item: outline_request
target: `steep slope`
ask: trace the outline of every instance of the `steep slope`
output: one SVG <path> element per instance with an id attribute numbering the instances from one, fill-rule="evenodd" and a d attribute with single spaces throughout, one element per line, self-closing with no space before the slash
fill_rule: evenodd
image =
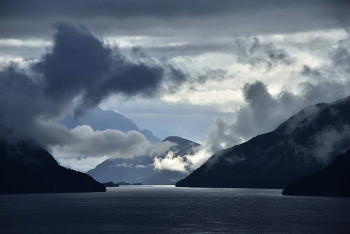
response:
<path id="1" fill-rule="evenodd" d="M 153 159 L 148 156 L 140 156 L 136 157 L 130 158 L 125 158 L 108 159 L 98 165 L 93 169 L 86 173 L 91 176 L 98 181 L 103 183 L 108 182 L 115 182 L 113 183 L 123 182 L 134 183 L 139 182 L 145 184 L 148 178 L 153 172 Z"/>
<path id="2" fill-rule="evenodd" d="M 126 133 L 130 131 L 136 131 L 141 133 L 145 136 L 148 141 L 155 143 L 162 141 L 152 133 L 152 131 L 145 129 L 141 131 L 135 123 L 131 120 L 122 115 L 111 110 L 103 110 L 99 108 L 94 109 L 89 111 L 83 115 L 75 118 L 70 115 L 61 121 L 62 124 L 66 126 L 70 129 L 72 129 L 80 125 L 90 125 L 94 130 L 98 130 L 102 131 L 108 129 L 116 129 Z"/>
<path id="3" fill-rule="evenodd" d="M 106 191 L 105 187 L 86 174 L 72 170 L 59 166 L 57 162 L 52 155 L 40 147 L 30 142 L 10 143 L 4 140 L 0 142 L 0 193 L 35 193 L 68 192 L 102 192 Z"/>
<path id="4" fill-rule="evenodd" d="M 155 170 L 153 165 L 154 161 L 154 156 L 137 156 L 132 158 L 123 158 L 109 159 L 96 166 L 95 168 L 86 173 L 90 175 L 98 181 L 103 182 L 107 182 L 111 181 L 117 183 L 122 181 L 132 183 L 139 182 L 145 184 L 175 184 L 179 180 L 190 174 L 188 172 L 184 172 L 165 170 Z M 168 141 L 178 144 L 170 149 L 177 152 L 177 155 L 182 155 L 188 154 L 192 147 L 199 146 L 199 144 L 183 138 L 172 136 L 163 140 L 163 142 Z M 163 155 L 157 155 L 158 158 L 166 158 L 166 153 Z"/>
<path id="5" fill-rule="evenodd" d="M 337 156 L 333 162 L 325 168 L 316 172 L 305 177 L 300 178 L 295 181 L 291 183 L 283 190 L 282 194 L 285 195 L 317 196 L 329 196 L 350 197 L 350 149 L 345 153 Z"/>
<path id="6" fill-rule="evenodd" d="M 153 134 L 153 132 L 147 129 L 145 129 L 141 131 L 138 131 L 143 134 L 146 138 L 149 141 L 153 143 L 157 143 L 161 141 L 158 137 Z"/>
<path id="7" fill-rule="evenodd" d="M 197 147 L 201 145 L 197 143 L 187 139 L 181 137 L 175 136 L 169 136 L 162 141 L 165 142 L 167 141 L 172 142 L 177 144 L 177 145 L 176 149 L 180 155 L 184 155 L 190 153 L 189 151 L 194 147 Z"/>
<path id="8" fill-rule="evenodd" d="M 216 153 L 206 162 L 200 167 L 187 177 L 176 184 L 179 187 L 240 187 L 263 188 L 285 188 L 286 185 L 300 177 L 321 169 L 332 160 L 338 154 L 343 152 L 350 147 L 350 99 L 349 97 L 330 104 L 321 103 L 304 109 L 284 122 L 275 130 L 271 132 L 257 136 L 244 143 Z"/>

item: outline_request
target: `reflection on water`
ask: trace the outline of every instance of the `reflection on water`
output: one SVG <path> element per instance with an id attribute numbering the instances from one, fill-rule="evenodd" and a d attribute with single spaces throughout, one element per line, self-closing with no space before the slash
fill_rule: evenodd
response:
<path id="1" fill-rule="evenodd" d="M 253 189 L 179 188 L 172 186 L 123 186 L 116 188 L 108 188 L 106 193 L 53 194 L 5 195 L 0 195 L 0 233 L 158 233 L 350 233 L 350 199 L 342 198 L 281 196 L 281 190 Z"/>

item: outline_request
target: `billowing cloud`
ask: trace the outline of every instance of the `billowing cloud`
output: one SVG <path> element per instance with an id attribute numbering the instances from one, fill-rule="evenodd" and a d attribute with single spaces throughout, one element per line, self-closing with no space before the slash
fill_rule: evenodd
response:
<path id="1" fill-rule="evenodd" d="M 93 131 L 90 126 L 79 126 L 71 130 L 56 123 L 60 116 L 73 109 L 78 114 L 83 114 L 86 109 L 95 107 L 102 101 L 112 95 L 117 95 L 123 98 L 139 97 L 150 98 L 158 97 L 168 93 L 175 93 L 184 85 L 192 86 L 198 83 L 204 83 L 212 78 L 216 79 L 216 71 L 201 73 L 197 76 L 189 74 L 178 66 L 167 62 L 159 62 L 148 57 L 140 48 L 136 48 L 129 57 L 122 54 L 117 47 L 107 43 L 84 26 L 76 26 L 65 23 L 57 23 L 55 27 L 57 32 L 54 36 L 53 44 L 39 60 L 30 60 L 19 63 L 13 62 L 2 64 L 0 72 L 0 110 L 3 114 L 0 118 L 0 125 L 3 130 L 1 137 L 8 139 L 29 139 L 50 150 L 56 156 L 62 158 L 101 157 L 131 157 L 135 155 L 150 154 L 163 154 L 174 145 L 168 142 L 159 144 L 151 148 L 150 145 L 142 134 L 133 131 L 126 133 L 117 130 Z"/>
<path id="2" fill-rule="evenodd" d="M 204 162 L 206 162 L 209 157 L 212 156 L 213 152 L 210 147 L 207 146 L 209 145 L 203 145 L 205 146 L 198 147 L 194 153 L 192 154 L 185 155 L 185 157 L 188 163 L 188 166 L 192 169 L 196 169 L 201 166 Z"/>
<path id="3" fill-rule="evenodd" d="M 89 125 L 82 125 L 84 126 L 79 126 L 69 131 L 68 135 L 70 138 L 65 141 L 64 144 L 52 146 L 53 155 L 60 155 L 60 157 L 73 157 L 90 156 L 95 157 L 99 156 L 122 157 L 131 157 L 135 155 L 139 155 L 143 153 L 146 147 L 150 145 L 144 136 L 138 132 L 132 131 L 125 133 L 118 130 L 113 130 L 109 129 L 102 131 L 94 131 Z"/>
<path id="4" fill-rule="evenodd" d="M 184 158 L 180 156 L 176 156 L 176 153 L 172 151 L 171 151 L 166 154 L 165 158 L 162 158 L 156 157 L 155 156 L 153 165 L 155 170 L 163 170 L 178 171 L 186 173 L 187 172 L 186 167 L 188 164 L 184 159 Z"/>
<path id="5" fill-rule="evenodd" d="M 283 49 L 277 48 L 271 43 L 265 44 L 260 42 L 258 38 L 255 37 L 251 38 L 249 37 L 244 40 L 240 39 L 236 39 L 236 49 L 238 57 L 238 62 L 241 63 L 250 64 L 253 68 L 257 66 L 263 66 L 269 70 L 276 66 L 280 64 L 289 66 L 293 63 L 293 59 Z"/>
<path id="6" fill-rule="evenodd" d="M 167 154 L 168 151 L 177 146 L 177 144 L 173 142 L 167 141 L 163 142 L 161 142 L 156 144 L 151 147 L 148 148 L 144 154 L 149 155 L 147 156 L 154 157 L 161 156 Z"/>
<path id="7" fill-rule="evenodd" d="M 322 130 L 319 134 L 315 136 L 314 141 L 314 146 L 312 154 L 320 161 L 326 164 L 330 163 L 329 162 L 329 157 L 332 152 L 334 152 L 335 149 L 346 150 L 348 149 L 348 143 L 350 140 L 350 127 L 349 125 L 345 125 L 340 129 L 338 129 L 334 127 L 329 126 L 328 128 Z"/>
<path id="8" fill-rule="evenodd" d="M 242 143 L 257 135 L 272 131 L 291 116 L 303 109 L 305 110 L 297 116 L 301 119 L 296 118 L 289 122 L 290 132 L 305 119 L 312 120 L 312 116 L 316 116 L 319 110 L 315 107 L 303 108 L 325 101 L 332 102 L 338 99 L 348 96 L 350 91 L 350 84 L 348 78 L 349 74 L 348 65 L 350 64 L 349 55 L 350 47 L 347 40 L 338 42 L 340 43 L 327 53 L 328 59 L 317 67 L 311 68 L 306 65 L 302 66 L 298 73 L 294 72 L 294 75 L 300 75 L 307 79 L 299 82 L 298 90 L 294 92 L 286 88 L 274 94 L 270 92 L 267 85 L 260 81 L 245 84 L 242 88 L 242 94 L 244 98 L 244 104 L 237 108 L 234 119 L 217 117 L 208 132 L 207 138 L 202 149 L 194 155 L 186 156 L 193 161 L 198 161 L 202 162 L 209 158 L 214 152 Z M 249 53 L 244 52 L 241 63 L 249 64 L 249 66 L 261 66 L 269 71 L 282 66 L 289 66 L 294 59 L 289 56 L 285 51 L 275 50 L 278 56 L 270 56 L 270 49 L 275 47 L 271 45 L 267 46 L 268 50 L 262 49 L 254 49 L 258 40 L 253 45 L 248 48 Z M 329 155 L 336 147 L 341 148 L 341 144 L 348 139 L 350 135 L 350 131 L 348 127 L 340 129 L 330 128 L 323 131 L 313 139 L 314 141 L 313 155 L 318 159 L 326 163 Z M 258 53 L 251 53 L 252 50 L 261 51 Z M 257 44 L 258 48 L 267 48 L 265 47 Z"/>
<path id="9" fill-rule="evenodd" d="M 349 49 L 350 45 L 350 41 L 349 39 L 347 40 L 342 40 L 337 48 L 331 53 L 332 55 L 332 59 L 333 65 L 339 68 L 344 70 L 349 73 L 350 73 L 350 53 Z M 348 31 L 348 34 L 350 34 L 350 31 Z"/>
<path id="10" fill-rule="evenodd" d="M 131 58 L 126 57 L 118 51 L 118 48 L 110 46 L 94 35 L 85 26 L 75 26 L 64 23 L 59 23 L 55 25 L 57 32 L 54 37 L 54 44 L 52 48 L 48 53 L 44 55 L 40 61 L 32 65 L 33 70 L 41 76 L 45 83 L 44 94 L 53 100 L 65 103 L 79 97 L 80 106 L 95 106 L 112 94 L 118 94 L 128 97 L 133 96 L 154 97 L 165 91 L 175 91 L 175 87 L 179 87 L 186 82 L 186 74 L 173 66 L 168 64 L 161 64 L 148 57 L 138 55 Z"/>

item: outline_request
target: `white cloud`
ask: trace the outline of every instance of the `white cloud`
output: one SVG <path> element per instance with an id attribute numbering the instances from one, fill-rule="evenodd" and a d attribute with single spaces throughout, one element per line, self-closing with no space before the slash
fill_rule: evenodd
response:
<path id="1" fill-rule="evenodd" d="M 86 172 L 96 167 L 96 165 L 97 165 L 108 159 L 107 155 L 102 157 L 92 157 L 72 158 L 61 158 L 57 159 L 57 160 L 61 166 L 73 169 L 78 171 L 85 172 Z"/>
<path id="2" fill-rule="evenodd" d="M 28 40 L 14 39 L 0 39 L 0 46 L 4 46 L 27 47 L 43 47 L 52 45 L 52 42 L 39 39 Z"/>
<path id="3" fill-rule="evenodd" d="M 194 90 L 189 93 L 185 91 L 175 95 L 168 95 L 162 98 L 165 101 L 169 103 L 189 103 L 193 105 L 204 106 L 210 106 L 217 105 L 224 106 L 241 103 L 243 100 L 243 98 L 240 91 L 228 89 L 221 90 Z M 225 109 L 227 108 L 222 108 Z"/>
<path id="4" fill-rule="evenodd" d="M 339 29 L 319 30 L 314 31 L 314 30 L 303 32 L 290 33 L 280 34 L 275 34 L 257 35 L 258 39 L 265 43 L 273 43 L 281 45 L 293 45 L 300 44 L 311 45 L 308 43 L 321 39 L 330 43 L 335 43 L 340 40 L 346 39 L 348 36 L 346 32 L 343 28 L 337 28 Z"/>
<path id="5" fill-rule="evenodd" d="M 200 166 L 212 156 L 213 152 L 208 146 L 204 145 L 204 146 L 200 148 L 197 152 L 191 155 L 186 155 L 185 157 L 189 163 L 189 165 L 192 169 L 196 169 Z"/>
<path id="6" fill-rule="evenodd" d="M 173 142 L 167 141 L 163 142 L 161 142 L 151 146 L 146 150 L 145 154 L 149 155 L 150 156 L 159 156 L 163 155 L 172 148 L 177 146 L 177 144 Z"/>
<path id="7" fill-rule="evenodd" d="M 60 142 L 51 145 L 51 151 L 54 156 L 58 158 L 87 157 L 87 156 L 94 157 L 131 157 L 143 154 L 151 145 L 141 133 L 135 131 L 131 131 L 127 133 L 124 133 L 118 130 L 113 130 L 109 129 L 102 131 L 94 131 L 89 125 L 82 125 L 84 126 L 79 126 L 71 130 L 67 130 L 65 134 L 68 139 L 64 143 Z"/>
<path id="8" fill-rule="evenodd" d="M 176 153 L 172 151 L 171 151 L 169 152 L 168 152 L 165 158 L 156 157 L 155 156 L 153 165 L 155 170 L 167 170 L 183 172 L 187 172 L 186 167 L 187 165 L 188 167 L 188 163 L 184 161 L 184 159 L 180 156 L 175 156 Z"/>

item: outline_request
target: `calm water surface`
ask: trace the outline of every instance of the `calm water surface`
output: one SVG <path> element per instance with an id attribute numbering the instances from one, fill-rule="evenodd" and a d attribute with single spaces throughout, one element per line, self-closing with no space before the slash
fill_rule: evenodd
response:
<path id="1" fill-rule="evenodd" d="M 282 190 L 249 189 L 178 188 L 167 186 L 127 186 L 116 188 L 111 188 L 105 193 L 55 194 L 0 195 L 0 234 L 11 233 L 115 233 L 350 233 L 350 198 L 304 197 L 281 196 Z"/>

